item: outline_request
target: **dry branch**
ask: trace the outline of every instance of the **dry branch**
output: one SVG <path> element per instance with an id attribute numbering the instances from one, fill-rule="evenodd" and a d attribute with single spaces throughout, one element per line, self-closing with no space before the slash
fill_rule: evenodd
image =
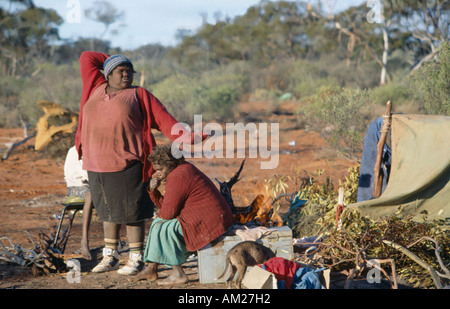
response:
<path id="1" fill-rule="evenodd" d="M 436 272 L 431 266 L 421 259 L 416 255 L 404 247 L 400 245 L 393 242 L 387 240 L 383 240 L 383 243 L 395 249 L 400 251 L 414 261 L 427 270 L 430 274 L 436 287 L 440 289 L 443 287 Z"/>
<path id="2" fill-rule="evenodd" d="M 368 265 L 370 263 L 370 265 L 380 270 L 391 283 L 392 290 L 393 289 L 398 289 L 397 278 L 395 267 L 395 263 L 394 263 L 393 259 L 372 259 L 369 261 Z M 381 264 L 380 265 L 383 263 L 391 263 L 392 281 L 386 271 L 377 264 Z M 370 262 L 370 261 L 373 261 L 377 263 L 374 263 Z"/>
<path id="3" fill-rule="evenodd" d="M 444 272 L 444 274 L 442 274 L 438 272 L 436 272 L 438 276 L 445 278 L 450 279 L 450 271 L 444 264 L 440 255 L 441 249 L 441 247 L 438 242 L 434 239 L 433 238 L 424 236 L 415 242 L 408 246 L 408 248 L 409 248 L 420 242 L 424 240 L 427 240 L 433 242 L 435 245 L 435 255 L 441 268 Z"/>
<path id="4" fill-rule="evenodd" d="M 0 237 L 0 260 L 17 264 L 21 266 L 32 266 L 32 271 L 35 276 L 43 274 L 62 272 L 67 271 L 67 266 L 63 255 L 56 252 L 54 250 L 51 246 L 51 238 L 41 232 L 39 236 L 40 240 L 39 245 L 36 245 L 30 235 L 27 230 L 27 232 L 34 247 L 33 249 L 27 249 L 17 244 L 13 244 L 11 240 L 5 235 Z M 5 245 L 1 240 L 7 240 L 10 246 Z"/>
<path id="5" fill-rule="evenodd" d="M 28 125 L 24 122 L 22 118 L 21 117 L 21 121 L 24 127 L 24 137 L 22 140 L 15 142 L 11 143 L 5 153 L 2 155 L 1 160 L 7 160 L 12 151 L 17 147 L 23 144 L 33 137 L 35 137 L 35 134 L 31 135 L 28 134 Z"/>

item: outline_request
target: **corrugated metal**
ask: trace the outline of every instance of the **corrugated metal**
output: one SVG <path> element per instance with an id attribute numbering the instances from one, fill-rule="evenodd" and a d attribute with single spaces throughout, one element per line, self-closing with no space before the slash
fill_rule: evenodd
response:
<path id="1" fill-rule="evenodd" d="M 198 262 L 199 280 L 201 284 L 214 283 L 222 283 L 226 281 L 229 275 L 230 268 L 228 269 L 226 274 L 220 279 L 218 277 L 223 271 L 225 267 L 226 256 L 229 250 L 237 244 L 243 241 L 240 236 L 234 235 L 236 236 L 230 236 L 222 237 L 213 243 L 206 246 L 198 251 Z M 261 237 L 258 242 L 270 248 L 278 257 L 282 257 L 288 259 L 293 259 L 292 230 L 287 226 L 269 228 L 270 233 Z M 251 268 L 249 267 L 247 271 Z"/>

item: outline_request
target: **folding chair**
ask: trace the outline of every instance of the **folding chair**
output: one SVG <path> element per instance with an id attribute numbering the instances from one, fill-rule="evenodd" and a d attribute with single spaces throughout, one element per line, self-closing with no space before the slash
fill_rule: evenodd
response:
<path id="1" fill-rule="evenodd" d="M 62 211 L 60 219 L 54 239 L 53 244 L 54 248 L 56 246 L 59 238 L 59 236 L 61 229 L 65 216 L 66 213 L 70 211 L 74 211 L 73 212 L 69 218 L 69 232 L 76 214 L 78 211 L 83 209 L 85 203 L 84 199 L 77 197 L 68 197 L 65 202 L 61 203 L 64 207 Z M 65 242 L 61 251 L 61 253 L 63 253 L 65 248 L 66 242 Z"/>

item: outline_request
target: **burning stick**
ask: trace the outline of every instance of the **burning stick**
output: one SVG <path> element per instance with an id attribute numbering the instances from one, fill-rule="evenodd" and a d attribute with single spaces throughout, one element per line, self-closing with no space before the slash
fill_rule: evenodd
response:
<path id="1" fill-rule="evenodd" d="M 247 208 L 251 211 L 243 212 L 233 213 L 234 221 L 240 223 L 244 224 L 252 221 L 256 219 L 258 214 L 259 213 L 264 200 L 264 196 L 262 195 L 257 195 L 257 196 L 251 204 L 247 207 L 243 207 L 243 208 Z"/>
<path id="2" fill-rule="evenodd" d="M 238 182 L 240 180 L 239 177 L 244 165 L 245 161 L 245 158 L 242 162 L 240 167 L 237 173 L 229 180 L 224 182 L 220 182 L 220 181 L 216 179 L 216 180 L 219 184 L 220 188 L 220 191 L 230 206 L 233 214 L 239 214 L 241 213 L 246 214 L 252 212 L 253 208 L 253 203 L 250 205 L 246 207 L 235 207 L 233 199 L 231 194 L 231 190 L 232 186 Z"/>
<path id="3" fill-rule="evenodd" d="M 235 207 L 231 192 L 231 187 L 240 180 L 239 177 L 244 167 L 245 160 L 243 160 L 238 171 L 230 180 L 223 182 L 216 180 L 219 183 L 220 191 L 230 206 L 232 211 L 235 222 L 245 224 L 254 221 L 258 224 L 261 224 L 267 226 L 280 226 L 283 224 L 282 220 L 275 211 L 271 214 L 270 214 L 273 204 L 264 201 L 264 195 L 258 194 L 251 204 L 249 206 L 239 207 Z"/>

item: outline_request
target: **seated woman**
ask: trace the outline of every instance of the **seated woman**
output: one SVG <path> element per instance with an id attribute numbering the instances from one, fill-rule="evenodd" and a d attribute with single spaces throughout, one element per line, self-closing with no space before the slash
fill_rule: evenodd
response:
<path id="1" fill-rule="evenodd" d="M 144 255 L 144 261 L 148 262 L 145 268 L 131 280 L 158 280 L 157 268 L 159 264 L 171 265 L 173 269 L 172 274 L 164 280 L 157 282 L 162 285 L 187 283 L 188 279 L 181 266 L 187 259 L 191 252 L 198 250 L 226 232 L 233 223 L 233 216 L 229 205 L 210 179 L 193 165 L 184 161 L 183 157 L 178 159 L 173 157 L 170 146 L 159 146 L 154 148 L 149 158 L 155 172 L 150 182 L 149 193 L 152 200 L 159 209 L 158 215 L 152 223 L 149 233 Z M 165 192 L 164 197 L 157 188 L 165 180 Z"/>

